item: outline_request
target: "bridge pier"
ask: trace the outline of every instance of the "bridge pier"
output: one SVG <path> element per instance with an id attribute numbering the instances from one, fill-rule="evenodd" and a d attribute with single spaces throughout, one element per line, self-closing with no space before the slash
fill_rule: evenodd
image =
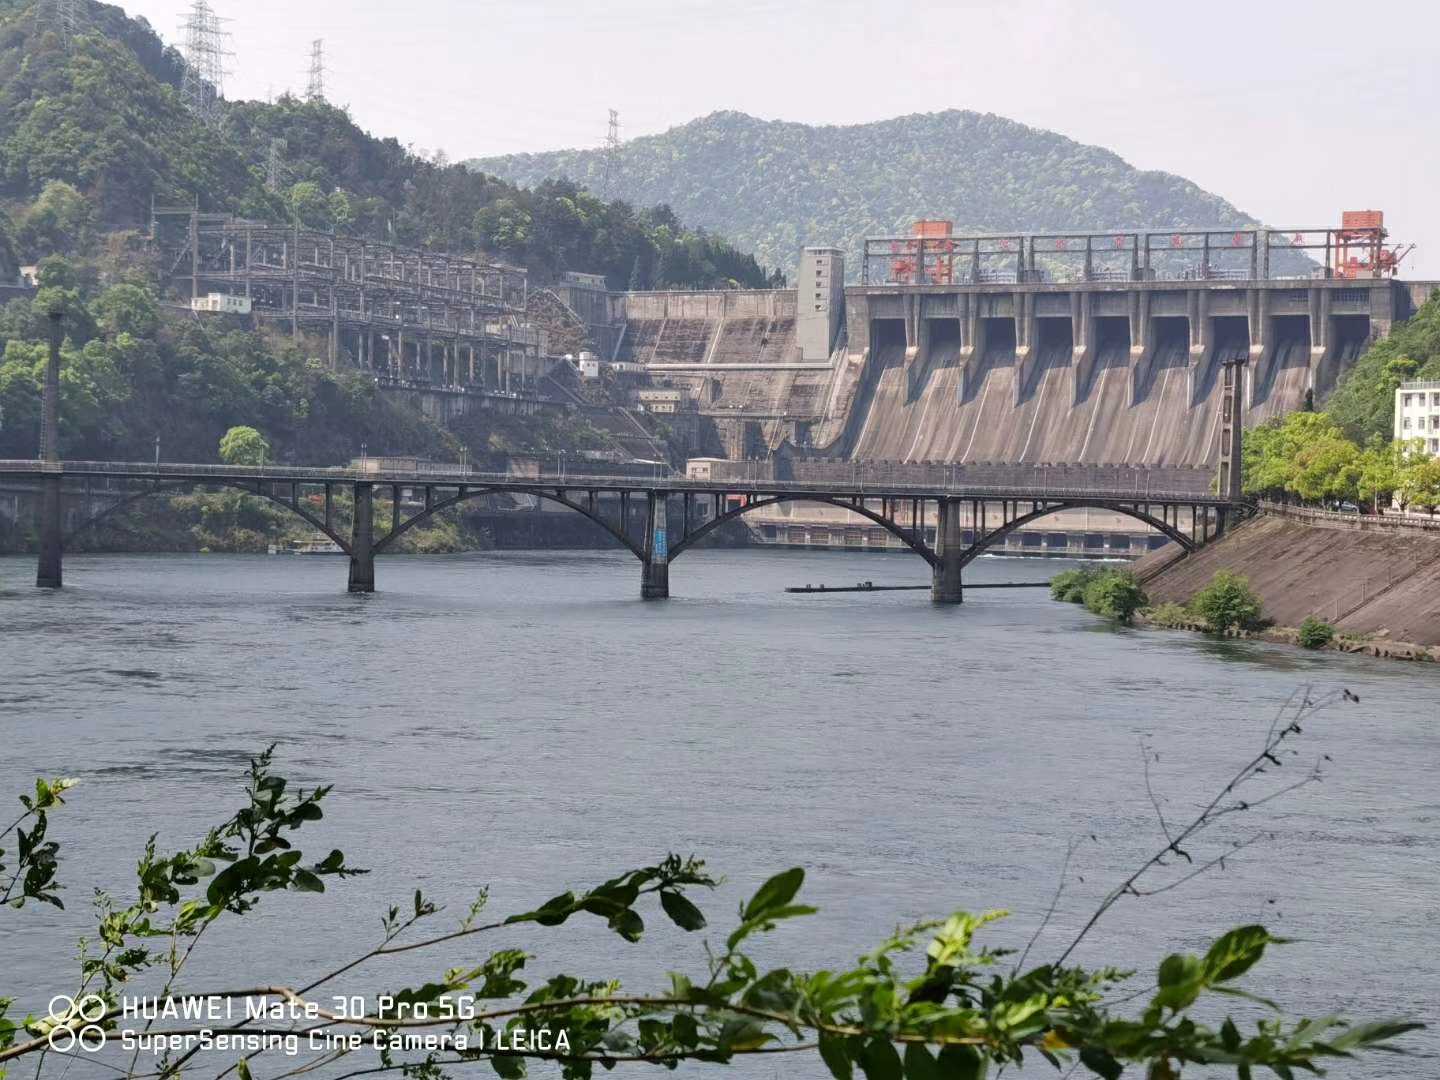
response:
<path id="1" fill-rule="evenodd" d="M 36 585 L 42 588 L 60 588 L 62 584 L 62 510 L 61 491 L 62 477 L 58 475 L 46 475 L 42 481 L 40 519 L 39 558 Z"/>
<path id="2" fill-rule="evenodd" d="M 963 535 L 960 523 L 960 504 L 959 500 L 942 498 L 939 502 L 936 535 L 936 562 L 932 564 L 932 599 L 933 603 L 956 604 L 963 602 L 962 565 L 961 560 L 964 552 Z"/>
<path id="3" fill-rule="evenodd" d="M 642 576 L 641 595 L 644 600 L 669 599 L 668 568 L 667 499 L 664 493 L 651 490 L 647 494 L 647 510 L 646 533 L 642 563 Z"/>
<path id="4" fill-rule="evenodd" d="M 348 583 L 348 591 L 352 593 L 372 593 L 375 587 L 374 560 L 373 484 L 366 482 L 356 482 L 353 489 L 353 501 L 354 505 Z"/>
<path id="5" fill-rule="evenodd" d="M 60 588 L 62 584 L 62 475 L 48 474 L 42 478 L 42 496 L 40 526 L 40 546 L 36 585 L 42 588 Z M 58 415 L 61 348 L 63 335 L 62 312 L 57 308 L 49 313 L 50 325 L 48 356 L 43 390 L 40 458 L 45 462 L 57 464 L 60 460 L 58 441 Z"/>

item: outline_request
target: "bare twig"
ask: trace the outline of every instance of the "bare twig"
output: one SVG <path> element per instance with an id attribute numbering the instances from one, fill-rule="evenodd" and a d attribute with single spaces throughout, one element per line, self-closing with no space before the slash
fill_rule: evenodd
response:
<path id="1" fill-rule="evenodd" d="M 1080 841 L 1072 838 L 1067 846 L 1056 888 L 1045 914 L 1013 966 L 1011 973 L 1012 978 L 1020 971 L 1038 939 L 1051 921 L 1067 883 L 1069 866 Z"/>
<path id="2" fill-rule="evenodd" d="M 1242 784 L 1267 773 L 1267 766 L 1278 767 L 1282 764 L 1277 752 L 1289 736 L 1302 733 L 1301 720 L 1338 700 L 1359 700 L 1346 689 L 1317 698 L 1311 696 L 1309 686 L 1292 693 L 1279 708 L 1271 721 L 1262 750 L 1245 763 L 1222 789 L 1183 829 L 1173 833 L 1166 825 L 1167 845 L 1154 853 L 1105 896 L 1076 936 L 1057 959 L 1056 964 L 1063 964 L 1105 914 L 1126 895 L 1138 896 L 1167 891 L 1168 887 L 1141 892 L 1135 883 L 1156 867 L 1168 865 L 1165 858 L 1173 853 L 1193 863 L 1193 859 L 1181 845 L 1226 815 L 1256 808 L 1321 778 L 1318 765 L 1306 778 L 1257 799 L 1226 802 Z M 1184 876 L 1182 882 L 1222 863 L 1223 859 L 1215 859 Z M 1151 792 L 1152 804 L 1159 805 Z M 1145 779 L 1149 790 L 1148 767 Z"/>
<path id="3" fill-rule="evenodd" d="M 1154 792 L 1151 780 L 1151 769 L 1152 751 L 1142 738 L 1140 745 L 1144 778 L 1147 794 L 1155 811 L 1167 843 L 1174 845 L 1174 839 L 1171 834 L 1158 798 Z"/>

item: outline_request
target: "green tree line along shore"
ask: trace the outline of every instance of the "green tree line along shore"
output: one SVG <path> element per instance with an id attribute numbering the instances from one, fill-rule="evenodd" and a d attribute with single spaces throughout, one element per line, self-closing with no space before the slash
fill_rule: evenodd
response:
<path id="1" fill-rule="evenodd" d="M 1183 604 L 1171 601 L 1153 605 L 1135 574 L 1129 570 L 1113 568 L 1076 568 L 1059 573 L 1049 582 L 1052 599 L 1083 605 L 1091 613 L 1128 625 L 1138 617 L 1151 626 L 1223 634 L 1236 631 L 1244 633 L 1262 630 L 1272 624 L 1264 616 L 1262 602 L 1245 576 L 1227 570 L 1217 571 L 1208 583 Z M 1307 617 L 1297 629 L 1296 642 L 1305 649 L 1322 649 L 1338 638 L 1337 632 L 1331 624 L 1314 615 Z"/>
<path id="2" fill-rule="evenodd" d="M 1320 412 L 1296 412 L 1246 432 L 1242 469 L 1246 494 L 1321 507 L 1350 503 L 1363 512 L 1376 513 L 1393 501 L 1403 508 L 1416 507 L 1432 512 L 1440 505 L 1440 461 L 1426 451 L 1424 438 L 1394 439 L 1395 392 L 1403 381 L 1440 379 L 1440 295 L 1432 296 L 1410 320 L 1396 326 L 1389 337 L 1372 345 L 1344 375 Z"/>

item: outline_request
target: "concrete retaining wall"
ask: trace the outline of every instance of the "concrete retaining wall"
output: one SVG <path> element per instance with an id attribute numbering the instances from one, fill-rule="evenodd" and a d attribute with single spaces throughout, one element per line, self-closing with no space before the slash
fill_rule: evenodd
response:
<path id="1" fill-rule="evenodd" d="M 1262 600 L 1265 616 L 1284 626 L 1296 626 L 1312 615 L 1331 623 L 1341 632 L 1428 645 L 1440 644 L 1440 530 L 1398 527 L 1370 529 L 1337 525 L 1320 517 L 1309 521 L 1273 514 L 1264 514 L 1236 528 L 1230 535 L 1161 570 L 1164 563 L 1174 558 L 1174 547 L 1158 551 L 1137 565 L 1137 572 L 1148 579 L 1145 588 L 1155 602 L 1185 602 L 1208 583 L 1219 569 L 1245 575 Z"/>

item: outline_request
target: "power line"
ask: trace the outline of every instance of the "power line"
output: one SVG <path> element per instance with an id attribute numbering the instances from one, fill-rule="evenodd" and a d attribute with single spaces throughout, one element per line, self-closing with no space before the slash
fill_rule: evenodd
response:
<path id="1" fill-rule="evenodd" d="M 224 92 L 224 76 L 228 73 L 225 64 L 226 59 L 234 55 L 225 48 L 229 34 L 221 25 L 227 21 L 216 16 L 207 0 L 194 0 L 181 26 L 184 37 L 183 53 L 185 65 L 181 91 L 187 108 L 205 123 L 212 124 L 219 120 L 219 104 Z"/>
<path id="2" fill-rule="evenodd" d="M 325 100 L 324 78 L 323 39 L 314 39 L 311 44 L 311 55 L 306 94 L 306 100 L 312 102 L 320 102 Z"/>
<path id="3" fill-rule="evenodd" d="M 266 167 L 266 188 L 271 192 L 278 192 L 280 185 L 283 166 L 283 154 L 287 147 L 287 141 L 282 138 L 271 138 L 269 145 Z"/>
<path id="4" fill-rule="evenodd" d="M 66 43 L 79 28 L 79 0 L 41 0 L 36 9 L 37 20 L 42 26 L 53 29 Z"/>
<path id="5" fill-rule="evenodd" d="M 618 111 L 612 108 L 609 112 L 609 120 L 604 153 L 604 171 L 603 186 L 606 197 L 613 196 L 612 184 L 616 169 L 616 162 L 620 145 L 619 127 L 620 128 Z"/>

